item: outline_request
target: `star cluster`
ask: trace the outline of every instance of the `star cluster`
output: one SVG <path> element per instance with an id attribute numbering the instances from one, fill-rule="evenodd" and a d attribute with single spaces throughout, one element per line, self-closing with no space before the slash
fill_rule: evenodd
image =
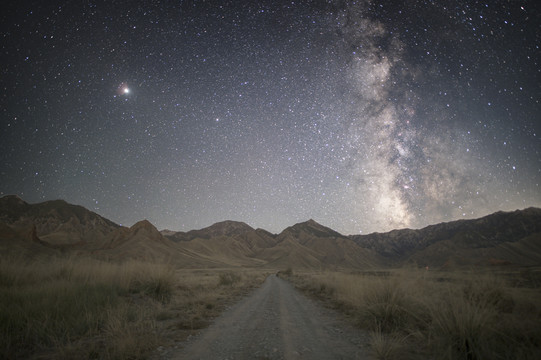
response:
<path id="1" fill-rule="evenodd" d="M 230 218 L 275 232 L 309 217 L 344 234 L 365 233 L 482 216 L 491 212 L 541 205 L 541 65 L 541 7 L 534 1 L 325 1 L 192 1 L 174 1 L 13 2 L 2 11 L 0 126 L 0 194 L 18 194 L 29 203 L 59 198 L 84 206 L 126 226 L 146 217 L 160 229 L 191 230 Z"/>

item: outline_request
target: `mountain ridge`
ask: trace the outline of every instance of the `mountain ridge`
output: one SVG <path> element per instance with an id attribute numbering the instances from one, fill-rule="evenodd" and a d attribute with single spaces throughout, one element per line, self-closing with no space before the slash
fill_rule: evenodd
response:
<path id="1" fill-rule="evenodd" d="M 29 204 L 16 195 L 0 197 L 0 246 L 6 249 L 19 248 L 31 253 L 65 251 L 111 259 L 135 258 L 174 261 L 182 266 L 201 267 L 239 266 L 258 267 L 343 268 L 365 268 L 399 266 L 408 263 L 416 263 L 423 266 L 445 267 L 450 264 L 469 265 L 541 265 L 541 209 L 532 207 L 510 212 L 499 211 L 477 219 L 452 221 L 431 225 L 421 229 L 398 229 L 383 233 L 375 233 L 364 235 L 344 235 L 311 219 L 287 227 L 277 235 L 262 229 L 255 229 L 244 222 L 225 220 L 201 229 L 182 232 L 167 230 L 159 231 L 149 220 L 141 220 L 129 228 L 121 226 L 81 206 L 70 204 L 62 200 L 48 201 L 36 204 Z"/>
<path id="2" fill-rule="evenodd" d="M 390 258 L 397 262 L 412 260 L 412 261 L 421 261 L 423 252 L 434 253 L 442 250 L 437 248 L 437 243 L 451 245 L 450 253 L 458 244 L 460 248 L 478 249 L 494 247 L 501 244 L 518 242 L 524 238 L 537 234 L 541 234 L 541 208 L 530 207 L 525 209 L 506 212 L 500 211 L 476 219 L 451 221 L 427 226 L 421 229 L 403 229 L 395 230 L 385 233 L 375 233 L 364 235 L 353 235 L 349 237 L 362 247 L 372 249 L 385 258 Z M 533 241 L 541 241 L 541 236 L 536 235 Z"/>

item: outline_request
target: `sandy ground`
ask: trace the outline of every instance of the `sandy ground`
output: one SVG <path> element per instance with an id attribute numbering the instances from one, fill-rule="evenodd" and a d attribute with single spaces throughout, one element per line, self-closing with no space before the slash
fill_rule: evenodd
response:
<path id="1" fill-rule="evenodd" d="M 368 341 L 367 334 L 352 327 L 340 320 L 340 316 L 332 311 L 324 308 L 307 298 L 287 282 L 271 274 L 261 287 L 222 314 L 212 325 L 198 335 L 179 345 L 179 349 L 162 353 L 160 359 L 231 359 L 372 359 L 367 345 Z"/>

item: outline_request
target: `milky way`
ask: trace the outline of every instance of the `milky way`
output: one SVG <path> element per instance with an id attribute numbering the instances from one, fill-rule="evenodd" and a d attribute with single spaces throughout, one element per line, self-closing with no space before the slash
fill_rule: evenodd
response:
<path id="1" fill-rule="evenodd" d="M 231 218 L 277 233 L 292 224 L 311 218 L 346 235 L 406 227 L 417 228 L 438 222 L 482 216 L 495 211 L 541 206 L 541 65 L 541 9 L 535 1 L 380 1 L 275 1 L 85 2 L 51 1 L 43 4 L 18 2 L 2 10 L 0 194 L 17 194 L 30 203 L 60 198 L 84 206 L 124 226 L 145 218 L 161 229 L 190 230 Z"/>

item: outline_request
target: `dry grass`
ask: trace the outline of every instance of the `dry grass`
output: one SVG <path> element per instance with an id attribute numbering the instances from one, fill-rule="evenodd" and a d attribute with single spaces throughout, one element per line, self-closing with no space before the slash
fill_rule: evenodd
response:
<path id="1" fill-rule="evenodd" d="M 333 273 L 309 273 L 293 276 L 292 280 L 302 289 L 344 313 L 359 326 L 371 331 L 372 349 L 377 359 L 415 359 L 419 358 L 454 359 L 541 359 L 541 289 L 518 287 L 516 279 L 507 274 L 468 272 L 442 273 L 410 268 L 392 271 L 357 274 Z"/>
<path id="2" fill-rule="evenodd" d="M 177 284 L 174 297 L 165 309 L 158 315 L 169 333 L 168 337 L 172 340 L 179 341 L 205 327 L 229 305 L 262 283 L 269 272 L 252 270 L 177 270 Z"/>
<path id="3" fill-rule="evenodd" d="M 35 356 L 39 354 L 46 357 L 83 358 L 102 358 L 111 359 L 132 357 L 136 354 L 142 354 L 154 347 L 157 339 L 153 322 L 153 312 L 160 302 L 167 302 L 171 297 L 174 286 L 174 270 L 167 266 L 158 264 L 134 262 L 115 264 L 88 259 L 51 259 L 26 263 L 16 258 L 1 258 L 0 263 L 0 358 L 7 358 Z"/>
<path id="4" fill-rule="evenodd" d="M 145 358 L 159 346 L 167 345 L 172 340 L 181 339 L 191 332 L 207 325 L 210 318 L 217 316 L 227 303 L 264 280 L 264 273 L 221 271 L 199 271 L 177 270 L 164 264 L 130 261 L 120 264 L 82 258 L 56 259 L 28 262 L 20 258 L 4 258 L 0 259 L 0 359 L 23 358 L 75 358 L 130 359 Z"/>
<path id="5" fill-rule="evenodd" d="M 393 331 L 389 333 L 384 332 L 379 328 L 370 332 L 371 347 L 373 352 L 377 359 L 384 360 L 388 360 L 397 359 L 401 357 L 406 346 L 406 340 L 408 339 L 398 332 Z"/>

